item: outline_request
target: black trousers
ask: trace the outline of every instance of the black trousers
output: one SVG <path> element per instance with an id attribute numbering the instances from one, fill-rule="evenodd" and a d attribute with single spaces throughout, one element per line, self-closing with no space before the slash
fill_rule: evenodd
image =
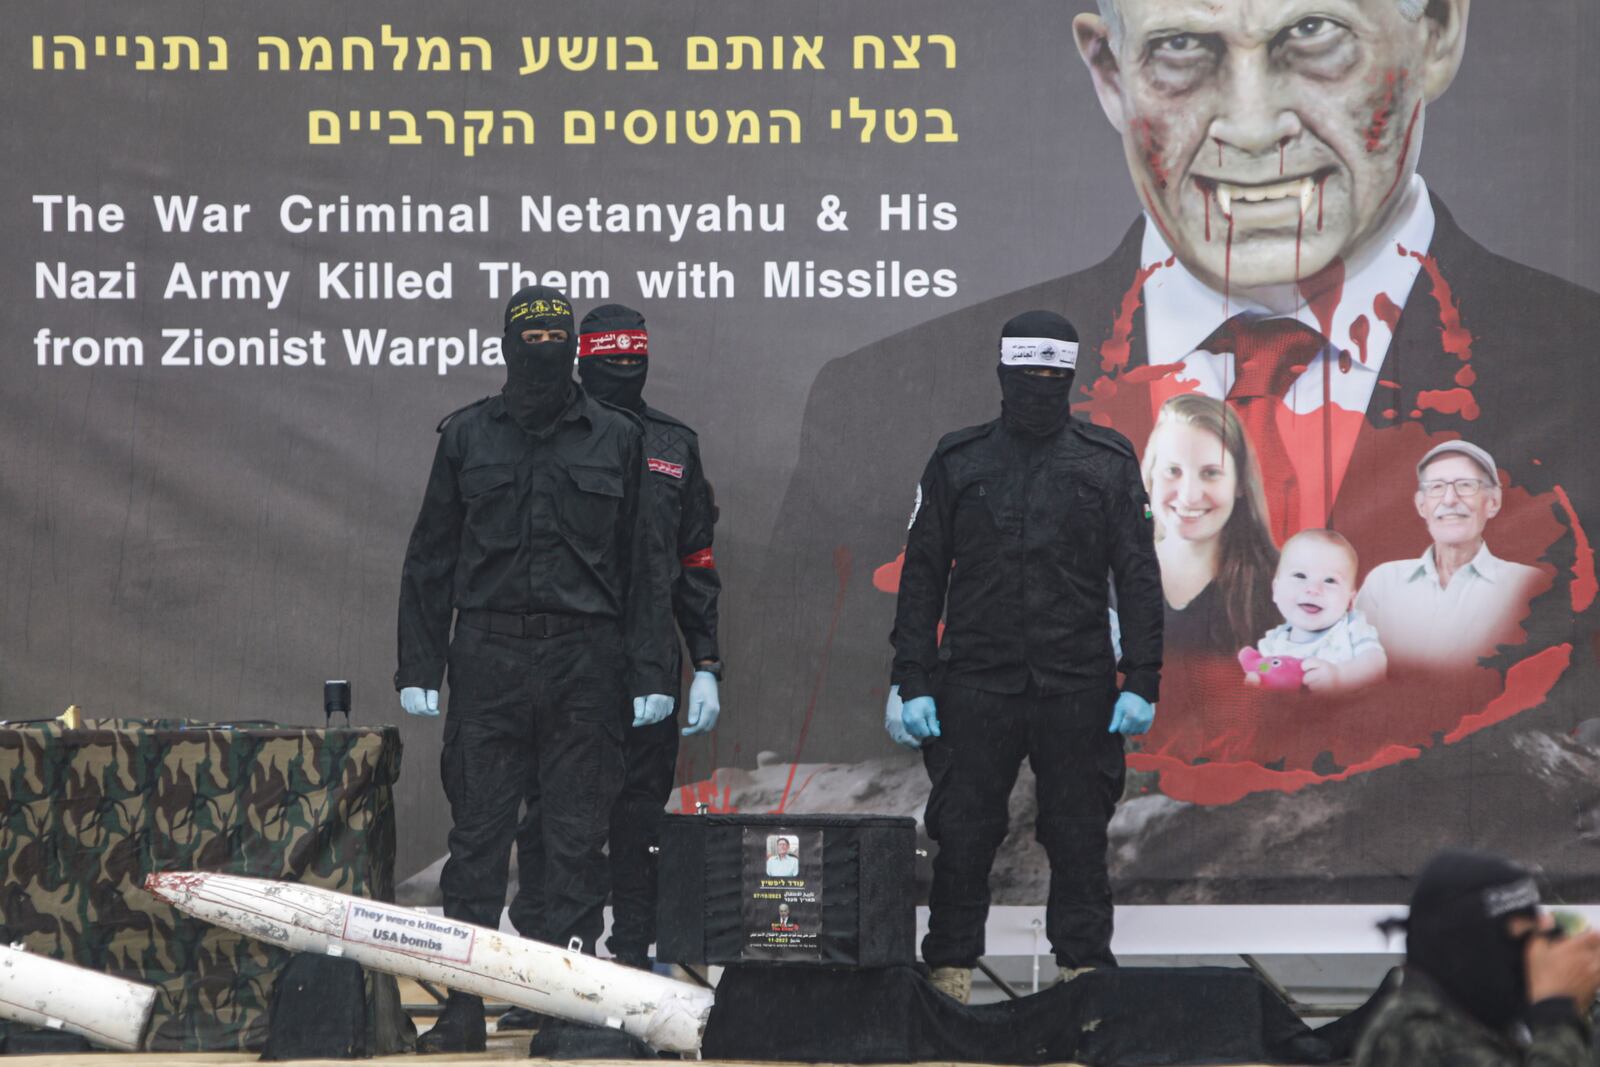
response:
<path id="1" fill-rule="evenodd" d="M 635 962 L 646 958 L 656 936 L 657 860 L 651 850 L 658 843 L 660 828 L 675 776 L 679 746 L 678 705 L 682 702 L 675 699 L 674 714 L 660 723 L 638 728 L 624 728 L 625 771 L 622 788 L 609 813 L 609 860 L 613 925 L 607 945 L 612 955 Z M 538 829 L 544 799 L 538 782 L 533 782 L 527 797 L 527 810 L 517 836 L 520 888 L 509 909 L 512 923 L 523 936 L 549 941 L 546 896 L 538 874 L 545 862 L 543 839 Z M 632 706 L 627 700 L 627 719 L 631 724 Z"/>
<path id="2" fill-rule="evenodd" d="M 449 654 L 450 697 L 441 766 L 453 823 L 441 883 L 446 917 L 494 928 L 498 927 L 521 804 L 533 778 L 545 797 L 538 828 L 545 858 L 542 866 L 549 940 L 563 945 L 576 936 L 591 950 L 602 932 L 608 877 L 604 852 L 608 812 L 621 788 L 625 658 L 618 626 L 604 623 L 551 638 L 508 637 L 457 624 Z"/>
<path id="3" fill-rule="evenodd" d="M 947 683 L 939 686 L 934 698 L 942 736 L 923 744 L 924 762 L 932 783 L 925 819 L 929 835 L 940 847 L 933 861 L 929 930 L 921 947 L 927 965 L 973 967 L 984 952 L 984 932 L 990 901 L 989 878 L 996 854 L 1008 833 L 1008 800 L 1025 756 L 1036 776 L 1038 812 L 1035 834 L 1047 853 L 1051 875 L 1046 928 L 1058 964 L 1071 967 L 1116 965 L 1110 946 L 1113 921 L 1112 898 L 1107 867 L 1107 827 L 1122 792 L 1125 772 L 1123 736 L 1107 732 L 1116 695 L 1114 690 L 1049 696 L 993 694 Z"/>

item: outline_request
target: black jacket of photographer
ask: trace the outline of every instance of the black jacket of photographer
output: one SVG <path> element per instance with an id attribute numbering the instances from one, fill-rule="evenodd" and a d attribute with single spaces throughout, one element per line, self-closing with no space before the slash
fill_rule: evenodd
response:
<path id="1" fill-rule="evenodd" d="M 1122 688 L 1156 702 L 1162 657 L 1163 600 L 1147 497 L 1132 445 L 1115 431 L 1071 419 L 1051 437 L 1034 438 L 1011 431 L 999 419 L 944 436 L 919 482 L 898 593 L 892 677 L 903 700 L 930 694 L 943 679 L 988 693 L 1024 693 L 1031 680 L 1041 696 L 1113 687 L 1118 669 L 1125 675 Z M 1120 620 L 1122 660 L 1115 659 L 1107 620 L 1113 588 Z M 937 633 L 941 614 L 947 623 L 941 640 Z"/>

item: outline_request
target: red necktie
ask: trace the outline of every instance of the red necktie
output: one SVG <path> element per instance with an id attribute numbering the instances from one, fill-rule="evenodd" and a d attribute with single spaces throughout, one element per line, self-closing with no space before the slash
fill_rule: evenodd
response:
<path id="1" fill-rule="evenodd" d="M 1297 529 L 1299 520 L 1299 488 L 1292 462 L 1277 427 L 1277 413 L 1285 393 L 1327 342 L 1318 332 L 1291 318 L 1260 319 L 1239 315 L 1229 320 L 1199 347 L 1214 352 L 1234 354 L 1235 379 L 1226 396 L 1242 423 L 1261 469 L 1273 536 L 1280 544 Z"/>

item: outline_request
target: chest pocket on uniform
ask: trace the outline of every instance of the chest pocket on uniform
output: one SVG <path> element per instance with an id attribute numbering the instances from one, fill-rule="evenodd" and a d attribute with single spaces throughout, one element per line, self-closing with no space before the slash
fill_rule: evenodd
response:
<path id="1" fill-rule="evenodd" d="M 1072 486 L 1071 507 L 1065 518 L 1065 531 L 1068 537 L 1083 549 L 1103 550 L 1107 542 L 1107 515 L 1104 497 L 1094 486 L 1080 483 Z"/>
<path id="2" fill-rule="evenodd" d="M 466 511 L 466 526 L 482 539 L 497 540 L 517 537 L 520 533 L 516 487 L 516 471 L 511 465 L 495 464 L 466 469 L 460 474 L 460 487 Z"/>
<path id="3" fill-rule="evenodd" d="M 998 480 L 985 473 L 975 476 L 960 489 L 954 516 L 954 538 L 957 555 L 990 552 L 995 547 L 1004 518 L 1004 508 Z"/>
<path id="4" fill-rule="evenodd" d="M 603 544 L 615 536 L 619 512 L 623 496 L 623 479 L 620 471 L 597 467 L 573 466 L 567 469 L 575 491 L 561 494 L 558 511 L 563 530 L 575 540 L 592 545 Z"/>

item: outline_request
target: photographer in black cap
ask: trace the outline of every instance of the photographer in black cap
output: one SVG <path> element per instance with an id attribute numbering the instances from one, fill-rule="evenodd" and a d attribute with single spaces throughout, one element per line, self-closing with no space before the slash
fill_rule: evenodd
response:
<path id="1" fill-rule="evenodd" d="M 1511 1067 L 1515 1065 L 1578 1067 L 1591 1063 L 1589 1011 L 1600 981 L 1600 933 L 1564 933 L 1549 916 L 1539 913 L 1539 890 L 1528 870 L 1497 856 L 1452 848 L 1431 860 L 1418 878 L 1407 918 L 1384 924 L 1407 931 L 1407 955 L 1392 992 L 1362 1036 L 1356 1056 L 1357 1067 Z"/>

